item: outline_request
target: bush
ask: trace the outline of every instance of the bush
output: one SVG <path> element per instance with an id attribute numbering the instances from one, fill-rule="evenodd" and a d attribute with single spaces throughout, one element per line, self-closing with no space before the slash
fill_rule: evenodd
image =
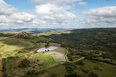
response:
<path id="1" fill-rule="evenodd" d="M 76 62 L 77 65 L 83 65 L 85 64 L 81 61 Z"/>
<path id="2" fill-rule="evenodd" d="M 70 75 L 66 75 L 65 77 L 83 77 L 81 75 L 74 73 Z"/>
<path id="3" fill-rule="evenodd" d="M 68 74 L 72 74 L 72 73 L 76 68 L 77 67 L 73 64 L 69 63 L 65 63 L 65 67 Z"/>
<path id="4" fill-rule="evenodd" d="M 96 65 L 93 69 L 101 71 L 103 70 L 98 67 Z"/>
<path id="5" fill-rule="evenodd" d="M 98 77 L 98 75 L 92 72 L 92 73 L 89 74 L 89 77 Z"/>
<path id="6" fill-rule="evenodd" d="M 33 71 L 29 71 L 25 74 L 28 76 L 34 76 L 35 74 L 35 70 L 31 70 Z"/>
<path id="7" fill-rule="evenodd" d="M 25 59 L 22 60 L 19 65 L 19 68 L 25 68 L 30 66 L 30 61 L 25 58 Z"/>
<path id="8" fill-rule="evenodd" d="M 2 58 L 2 70 L 0 71 L 5 72 L 6 70 L 6 59 L 4 58 Z"/>
<path id="9" fill-rule="evenodd" d="M 49 77 L 56 77 L 56 74 L 53 74 Z"/>

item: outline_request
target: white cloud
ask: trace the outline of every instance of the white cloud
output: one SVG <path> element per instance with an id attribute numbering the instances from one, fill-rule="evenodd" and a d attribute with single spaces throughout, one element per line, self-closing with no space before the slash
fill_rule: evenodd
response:
<path id="1" fill-rule="evenodd" d="M 18 24 L 23 24 L 19 26 L 25 26 L 25 24 L 30 24 L 34 19 L 35 17 L 36 19 L 36 16 L 32 14 L 28 13 L 20 12 L 15 8 L 10 5 L 9 5 L 2 0 L 0 0 L 0 26 L 12 26 L 12 27 L 20 25 Z"/>
<path id="2" fill-rule="evenodd" d="M 18 9 L 16 9 L 10 5 L 6 4 L 3 0 L 0 0 L 0 15 L 5 15 L 11 14 L 18 11 L 16 10 Z"/>
<path id="3" fill-rule="evenodd" d="M 0 23 L 8 23 L 12 21 L 12 20 L 7 17 L 3 15 L 0 15 Z"/>
<path id="4" fill-rule="evenodd" d="M 1 10 L 0 11 L 0 26 L 22 27 L 60 27 L 71 26 L 75 23 L 78 22 L 78 19 L 76 15 L 70 11 L 68 10 L 72 9 L 72 5 L 68 5 L 71 4 L 74 2 L 79 1 L 83 1 L 81 0 L 51 0 L 53 1 L 49 0 L 37 0 L 34 2 L 39 1 L 40 5 L 35 5 L 35 9 L 33 10 L 37 13 L 35 15 L 30 13 L 21 12 L 19 11 L 15 8 L 10 5 L 9 5 L 2 0 L 0 0 L 0 9 L 3 9 Z"/>
<path id="5" fill-rule="evenodd" d="M 72 4 L 77 1 L 83 1 L 81 0 L 33 0 L 36 4 L 35 9 L 35 11 L 39 16 L 41 18 L 37 19 L 36 19 L 32 22 L 36 25 L 39 25 L 49 27 L 63 27 L 74 26 L 75 23 L 75 26 L 77 22 L 78 24 L 78 19 L 76 15 L 70 11 L 69 10 L 73 9 L 73 8 Z"/>
<path id="6" fill-rule="evenodd" d="M 27 22 L 32 21 L 36 16 L 33 15 L 28 13 L 19 12 L 17 13 L 12 14 L 9 18 L 14 20 L 18 20 L 20 23 L 22 21 Z"/>
<path id="7" fill-rule="evenodd" d="M 36 10 L 36 13 L 41 14 L 51 14 L 55 13 L 64 12 L 66 10 L 62 7 L 59 7 L 55 5 L 49 4 L 44 4 L 46 5 L 42 4 L 44 5 L 36 6 L 35 12 Z"/>
<path id="8" fill-rule="evenodd" d="M 83 1 L 81 0 L 33 0 L 31 1 L 38 5 L 43 4 L 49 4 L 47 3 L 52 4 L 60 5 L 63 4 L 71 4 L 78 1 Z"/>
<path id="9" fill-rule="evenodd" d="M 112 6 L 89 10 L 90 11 L 85 11 L 80 14 L 82 14 L 87 16 L 87 18 L 82 20 L 79 20 L 75 12 L 71 12 L 75 10 L 73 9 L 78 1 L 78 5 L 86 5 L 88 4 L 82 0 L 31 0 L 36 4 L 35 6 L 34 13 L 27 13 L 19 11 L 15 8 L 10 5 L 9 5 L 2 0 L 0 0 L 0 26 L 4 26 L 19 27 L 51 27 L 56 27 L 54 28 L 61 27 L 61 28 L 68 27 L 82 27 L 84 24 L 84 27 L 95 27 L 112 26 L 116 26 L 116 6 Z M 79 7 L 81 6 L 77 6 Z"/>
<path id="10" fill-rule="evenodd" d="M 73 25 L 74 23 L 78 23 L 78 19 L 75 14 L 69 12 L 61 13 L 60 14 L 45 15 L 42 17 L 38 19 L 36 19 L 33 21 L 33 24 L 35 24 L 35 25 L 40 25 L 41 27 L 45 27 L 46 26 L 46 27 L 62 27 L 63 28 L 63 27 L 68 27 L 68 26 L 75 26 Z M 72 23 L 73 23 L 73 24 Z"/>
<path id="11" fill-rule="evenodd" d="M 108 6 L 110 7 L 105 7 L 96 9 L 92 9 L 92 10 L 85 12 L 87 11 L 82 12 L 82 14 L 90 15 L 97 16 L 102 16 L 111 17 L 116 16 L 116 6 Z"/>
<path id="12" fill-rule="evenodd" d="M 28 13 L 18 12 L 19 13 L 14 13 L 10 15 L 0 15 L 0 23 L 4 23 L 13 24 L 11 25 L 18 23 L 18 24 L 21 23 L 23 24 L 24 23 L 32 22 L 34 19 L 35 18 L 37 17 L 33 15 Z"/>
<path id="13" fill-rule="evenodd" d="M 80 1 L 78 4 L 79 5 L 84 5 L 84 6 L 88 4 L 85 2 Z"/>
<path id="14" fill-rule="evenodd" d="M 115 23 L 116 25 L 116 6 L 112 6 L 110 7 L 106 7 L 95 9 L 93 9 L 89 11 L 85 11 L 80 14 L 88 15 L 87 16 L 87 17 L 84 21 L 85 24 L 93 26 L 92 25 L 95 27 L 99 26 L 100 27 L 116 27 Z"/>

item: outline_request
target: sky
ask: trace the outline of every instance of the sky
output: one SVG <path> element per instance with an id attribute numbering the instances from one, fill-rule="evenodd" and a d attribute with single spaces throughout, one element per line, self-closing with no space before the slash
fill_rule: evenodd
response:
<path id="1" fill-rule="evenodd" d="M 116 27 L 116 0 L 0 0 L 0 29 L 17 28 L 105 28 Z"/>

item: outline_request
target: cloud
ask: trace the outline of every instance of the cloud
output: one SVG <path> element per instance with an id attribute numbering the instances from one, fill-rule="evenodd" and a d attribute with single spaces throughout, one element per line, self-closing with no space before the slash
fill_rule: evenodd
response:
<path id="1" fill-rule="evenodd" d="M 115 26 L 116 22 L 116 6 L 108 6 L 110 7 L 106 7 L 95 9 L 94 9 L 87 11 L 81 12 L 81 14 L 83 14 L 87 16 L 87 17 L 88 18 L 84 19 L 84 23 L 92 26 L 92 24 L 95 28 L 95 26 L 98 27 L 96 26 L 103 27 L 115 27 L 116 25 Z"/>
<path id="2" fill-rule="evenodd" d="M 15 13 L 9 16 L 10 19 L 17 20 L 17 22 L 22 22 L 20 21 L 25 22 L 30 22 L 35 18 L 37 17 L 31 14 L 22 12 L 17 12 L 19 13 Z"/>
<path id="3" fill-rule="evenodd" d="M 41 14 L 51 14 L 59 12 L 64 12 L 66 10 L 62 7 L 59 7 L 55 5 L 49 4 L 44 4 L 46 5 L 42 4 L 44 5 L 36 6 L 35 12 L 36 10 L 36 13 Z"/>
<path id="4" fill-rule="evenodd" d="M 11 19 L 3 15 L 0 15 L 0 23 L 8 23 L 12 21 Z"/>
<path id="5" fill-rule="evenodd" d="M 83 5 L 84 6 L 88 4 L 85 2 L 80 1 L 78 4 L 79 5 Z"/>
<path id="6" fill-rule="evenodd" d="M 22 12 L 10 5 L 9 5 L 2 0 L 0 0 L 0 26 L 18 27 L 30 27 L 47 28 L 64 28 L 69 27 L 67 28 L 78 27 L 107 27 L 116 26 L 116 6 L 111 6 L 100 8 L 94 9 L 87 11 L 81 12 L 81 14 L 86 16 L 86 18 L 84 19 L 78 19 L 77 14 L 76 12 L 75 14 L 74 6 L 75 8 L 76 4 L 84 6 L 88 4 L 82 0 L 32 0 L 35 4 L 35 8 L 33 14 L 32 12 L 30 13 Z M 80 7 L 82 6 L 77 6 Z"/>
<path id="7" fill-rule="evenodd" d="M 2 0 L 0 0 L 0 15 L 8 15 L 18 11 L 18 10 L 13 7 L 10 5 L 9 5 Z"/>
<path id="8" fill-rule="evenodd" d="M 73 9 L 73 3 L 79 1 L 83 1 L 81 0 L 31 0 L 36 3 L 35 7 L 35 11 L 38 15 L 40 17 L 36 19 L 32 22 L 36 25 L 39 25 L 49 27 L 63 27 L 74 26 L 75 23 L 78 23 L 78 19 L 76 15 L 77 14 L 75 14 L 71 11 L 69 11 Z"/>
<path id="9" fill-rule="evenodd" d="M 93 9 L 89 11 L 85 11 L 80 14 L 83 14 L 87 15 L 100 16 L 108 17 L 112 17 L 116 16 L 116 6 L 111 6 L 107 7 L 100 8 L 96 9 Z"/>
<path id="10" fill-rule="evenodd" d="M 81 0 L 32 0 L 32 3 L 33 1 L 36 5 L 45 4 L 49 4 L 47 3 L 52 4 L 58 5 L 65 4 L 71 4 L 78 1 L 83 1 Z"/>
<path id="11" fill-rule="evenodd" d="M 81 5 L 82 3 L 83 5 L 87 3 L 82 2 L 82 0 L 33 0 L 31 1 L 34 2 L 36 4 L 35 7 L 35 12 L 39 14 L 50 14 L 63 12 L 68 11 L 74 8 L 75 6 L 75 2 L 80 2 L 81 1 Z"/>
<path id="12" fill-rule="evenodd" d="M 29 26 L 33 24 L 32 23 L 36 17 L 36 16 L 33 15 L 28 13 L 18 12 L 19 13 L 14 13 L 10 15 L 0 15 L 0 26 L 4 27 L 7 26 L 8 27 L 9 25 L 10 28 L 15 27 L 20 27 L 20 28 L 25 26 L 26 27 L 31 27 Z"/>
<path id="13" fill-rule="evenodd" d="M 17 25 L 21 26 L 25 26 L 25 24 L 30 24 L 34 19 L 35 17 L 36 19 L 36 16 L 32 14 L 28 13 L 20 12 L 15 8 L 10 5 L 9 5 L 2 0 L 0 0 L 0 26 L 11 26 L 12 27 L 19 26 Z M 20 24 L 21 24 L 23 25 L 19 25 Z"/>
<path id="14" fill-rule="evenodd" d="M 1 9 L 0 12 L 0 26 L 15 27 L 55 27 L 53 28 L 58 27 L 65 27 L 72 26 L 76 23 L 78 22 L 78 18 L 77 18 L 76 14 L 72 13 L 74 12 L 68 11 L 73 8 L 72 5 L 68 5 L 70 4 L 77 1 L 83 1 L 81 0 L 51 0 L 53 1 L 49 0 L 34 0 L 36 3 L 36 1 L 40 2 L 36 5 L 35 6 L 34 12 L 36 13 L 30 14 L 32 13 L 28 13 L 22 12 L 15 8 L 10 5 L 9 5 L 2 0 L 0 0 L 0 6 L 1 4 L 0 9 Z"/>
<path id="15" fill-rule="evenodd" d="M 68 12 L 58 14 L 56 13 L 56 14 L 52 14 L 52 15 L 45 15 L 42 17 L 38 19 L 36 19 L 33 22 L 36 25 L 47 26 L 47 27 L 66 27 L 66 26 L 70 26 L 70 24 L 74 23 L 74 22 L 78 22 L 78 19 L 75 14 Z M 72 26 L 72 25 L 71 26 Z"/>

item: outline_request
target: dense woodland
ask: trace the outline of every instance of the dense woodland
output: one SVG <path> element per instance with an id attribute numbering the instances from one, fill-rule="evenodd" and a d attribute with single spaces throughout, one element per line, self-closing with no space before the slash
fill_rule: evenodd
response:
<path id="1" fill-rule="evenodd" d="M 72 49 L 74 51 L 71 51 L 76 53 L 77 52 L 92 51 L 92 50 L 96 51 L 100 51 L 107 52 L 103 55 L 106 57 L 109 57 L 116 60 L 116 55 L 115 57 L 116 53 L 116 29 L 76 29 L 71 31 L 73 32 L 69 34 L 53 35 L 51 35 L 52 39 L 56 40 L 55 41 L 55 42 L 63 44 L 61 46 Z"/>

